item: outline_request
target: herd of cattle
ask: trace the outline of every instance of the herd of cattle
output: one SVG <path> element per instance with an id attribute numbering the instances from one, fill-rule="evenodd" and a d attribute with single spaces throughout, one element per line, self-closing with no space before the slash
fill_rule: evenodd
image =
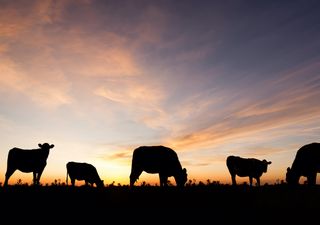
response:
<path id="1" fill-rule="evenodd" d="M 137 148 L 133 152 L 130 179 L 130 186 L 134 186 L 134 184 L 143 171 L 150 173 L 155 173 L 159 174 L 160 186 L 168 186 L 168 177 L 173 176 L 178 187 L 183 187 L 187 181 L 187 170 L 181 166 L 181 164 L 175 151 L 170 148 L 163 146 L 142 146 Z M 10 176 L 17 170 L 27 173 L 33 172 L 33 184 L 36 185 L 40 184 L 40 178 L 47 163 L 47 159 L 50 151 L 54 146 L 53 144 L 43 143 L 45 144 L 38 144 L 39 149 L 26 149 L 14 148 L 9 151 L 7 161 L 7 170 L 5 174 L 5 179 L 4 186 L 7 186 Z M 315 185 L 317 173 L 320 172 L 320 143 L 311 143 L 301 147 L 297 152 L 291 167 L 287 167 L 286 178 L 286 182 L 290 185 L 297 185 L 301 176 L 306 176 L 308 185 Z M 253 178 L 256 179 L 258 187 L 260 184 L 260 178 L 262 174 L 267 172 L 268 165 L 270 165 L 272 161 L 260 160 L 253 158 L 243 158 L 239 156 L 231 156 L 226 157 L 226 165 L 230 173 L 233 185 L 236 185 L 236 176 L 243 177 L 249 177 L 250 186 L 252 186 Z M 84 180 L 86 184 L 95 185 L 98 187 L 104 187 L 104 182 L 100 178 L 96 169 L 93 165 L 87 163 L 77 162 L 69 162 L 66 164 L 67 176 L 66 181 L 68 186 L 68 178 L 69 176 L 73 187 L 76 180 Z"/>

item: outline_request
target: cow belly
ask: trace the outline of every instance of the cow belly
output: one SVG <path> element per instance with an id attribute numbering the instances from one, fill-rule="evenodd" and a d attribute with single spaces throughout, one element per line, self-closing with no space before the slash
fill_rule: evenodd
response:
<path id="1" fill-rule="evenodd" d="M 168 177 L 173 176 L 171 172 L 166 170 L 152 169 L 145 169 L 144 171 L 148 173 L 153 174 L 159 173 L 160 174 Z"/>
<path id="2" fill-rule="evenodd" d="M 238 175 L 240 177 L 253 176 L 251 174 L 247 173 L 240 172 L 239 174 L 239 172 L 235 174 Z"/>
<path id="3" fill-rule="evenodd" d="M 34 171 L 27 168 L 18 168 L 19 171 L 26 173 L 34 172 Z"/>
<path id="4" fill-rule="evenodd" d="M 44 167 L 45 166 L 37 166 L 37 167 L 29 165 L 23 166 L 20 165 L 20 166 L 16 168 L 22 172 L 28 173 L 31 172 L 37 172 L 41 171 Z"/>
<path id="5" fill-rule="evenodd" d="M 79 175 L 70 174 L 71 179 L 82 180 L 87 180 L 88 178 L 89 177 L 81 175 L 77 174 Z"/>
<path id="6" fill-rule="evenodd" d="M 145 168 L 144 171 L 148 173 L 154 174 L 155 173 L 159 173 L 159 169 Z"/>

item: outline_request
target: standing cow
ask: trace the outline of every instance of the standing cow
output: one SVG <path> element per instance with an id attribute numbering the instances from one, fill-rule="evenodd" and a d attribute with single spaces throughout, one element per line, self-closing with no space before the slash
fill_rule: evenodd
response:
<path id="1" fill-rule="evenodd" d="M 104 187 L 104 181 L 100 179 L 100 178 L 96 169 L 93 165 L 87 163 L 77 162 L 68 162 L 66 165 L 67 173 L 66 182 L 68 185 L 68 176 L 70 176 L 72 186 L 75 186 L 75 180 L 84 180 L 86 185 L 90 184 L 92 187 L 94 183 L 96 186 L 100 188 Z"/>
<path id="2" fill-rule="evenodd" d="M 286 180 L 289 185 L 295 185 L 299 184 L 299 180 L 301 176 L 307 177 L 307 181 L 308 185 L 315 185 L 316 183 L 316 177 L 318 172 L 319 174 L 320 170 L 320 143 L 311 143 L 301 147 L 297 152 L 294 160 L 291 167 L 287 167 Z"/>
<path id="3" fill-rule="evenodd" d="M 5 175 L 5 179 L 4 186 L 8 186 L 8 181 L 10 177 L 16 170 L 20 170 L 22 172 L 27 172 L 25 173 L 32 172 L 33 174 L 33 181 L 34 185 L 40 184 L 40 178 L 45 167 L 47 163 L 47 159 L 49 154 L 50 149 L 54 147 L 54 144 L 50 145 L 47 143 L 42 144 L 38 144 L 39 149 L 27 149 L 13 148 L 9 151 L 7 161 L 7 170 Z"/>
<path id="4" fill-rule="evenodd" d="M 253 158 L 242 158 L 238 156 L 228 156 L 226 162 L 229 171 L 232 179 L 232 184 L 236 186 L 236 174 L 240 177 L 249 177 L 250 185 L 251 186 L 252 186 L 253 178 L 255 178 L 257 182 L 257 186 L 260 186 L 260 178 L 262 174 L 267 172 L 267 168 L 270 163 L 271 165 L 271 161 L 261 160 L 263 161 Z"/>
<path id="5" fill-rule="evenodd" d="M 137 180 L 143 171 L 153 174 L 158 172 L 160 180 L 160 186 L 162 187 L 168 185 L 168 177 L 173 176 L 175 179 L 177 187 L 183 187 L 187 180 L 187 172 L 185 168 L 182 168 L 177 155 L 175 151 L 170 148 L 162 146 L 140 146 L 134 150 L 132 160 L 130 179 L 130 186 L 134 186 L 135 181 Z"/>

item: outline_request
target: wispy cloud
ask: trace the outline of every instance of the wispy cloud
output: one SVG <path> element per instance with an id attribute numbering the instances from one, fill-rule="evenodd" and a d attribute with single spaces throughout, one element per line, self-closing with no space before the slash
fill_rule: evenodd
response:
<path id="1" fill-rule="evenodd" d="M 63 75 L 57 71 L 46 71 L 46 75 L 50 76 L 50 79 L 46 78 L 42 79 L 34 76 L 27 71 L 25 71 L 12 61 L 8 59 L 3 58 L 0 64 L 0 71 L 2 75 L 2 78 L 0 82 L 0 85 L 4 88 L 10 93 L 17 91 L 23 95 L 28 96 L 35 102 L 41 105 L 46 107 L 53 108 L 57 107 L 61 105 L 70 103 L 71 99 L 67 92 L 69 87 L 65 80 Z"/>
<path id="2" fill-rule="evenodd" d="M 20 35 L 24 35 L 34 29 L 47 24 L 51 24 L 58 21 L 62 18 L 62 14 L 64 10 L 72 1 L 68 0 L 57 1 L 49 0 L 44 0 L 42 1 L 38 0 L 25 2 L 24 0 L 13 1 L 8 1 L 1 3 L 0 14 L 0 36 L 5 37 L 16 38 L 20 39 Z M 77 1 L 80 3 L 83 1 Z"/>
<path id="3" fill-rule="evenodd" d="M 163 102 L 166 100 L 166 93 L 160 88 L 155 86 L 151 83 L 141 81 L 134 79 L 135 80 L 130 79 L 126 81 L 122 79 L 107 82 L 102 86 L 98 87 L 94 92 L 95 94 L 104 98 L 110 103 L 120 108 L 133 120 L 137 122 L 145 125 L 151 128 L 157 128 L 162 127 L 166 113 L 164 111 L 162 107 Z"/>
<path id="4" fill-rule="evenodd" d="M 58 53 L 63 55 L 63 58 L 59 61 L 63 67 L 72 73 L 92 77 L 101 77 L 99 78 L 107 77 L 134 76 L 141 73 L 141 71 L 132 51 L 127 45 L 129 45 L 128 40 L 115 33 L 104 32 L 98 33 L 94 36 L 83 30 L 73 29 L 62 37 L 64 38 L 57 37 L 57 42 L 61 42 Z"/>
<path id="5" fill-rule="evenodd" d="M 30 17 L 31 16 L 27 16 L 24 18 L 25 14 L 20 7 L 15 7 L 15 4 L 13 4 L 9 2 L 5 3 L 7 4 L 2 4 L 1 8 L 0 9 L 0 36 L 3 37 L 10 37 L 10 38 L 14 37 L 21 32 L 22 32 L 26 29 L 31 26 Z M 29 8 L 26 4 L 25 7 Z"/>
<path id="6" fill-rule="evenodd" d="M 268 147 L 262 146 L 251 146 L 246 149 L 241 149 L 241 153 L 239 150 L 236 154 L 241 154 L 241 156 L 246 157 L 254 157 L 258 158 L 262 160 L 263 156 L 267 160 L 269 156 L 273 154 L 274 155 L 280 153 L 286 152 L 289 150 L 285 148 L 276 147 L 278 148 L 274 147 L 266 146 Z"/>
<path id="7" fill-rule="evenodd" d="M 133 81 L 129 82 L 126 82 L 122 80 L 117 81 L 111 81 L 106 83 L 106 87 L 99 87 L 94 93 L 105 98 L 109 100 L 117 103 L 139 108 L 145 108 L 145 110 L 153 106 L 157 106 L 162 99 L 164 94 L 155 88 L 142 83 L 138 83 Z"/>
<path id="8" fill-rule="evenodd" d="M 133 31 L 137 37 L 136 41 L 134 41 L 135 45 L 137 45 L 137 47 L 143 47 L 147 44 L 162 44 L 164 32 L 166 28 L 164 27 L 168 26 L 168 16 L 166 12 L 162 10 L 161 9 L 161 8 L 150 5 L 151 6 L 148 6 L 143 10 L 136 27 L 133 30 Z"/>
<path id="9" fill-rule="evenodd" d="M 209 101 L 205 105 L 206 112 L 202 115 L 209 115 L 206 120 L 205 126 L 194 129 L 198 123 L 197 117 L 200 116 L 195 113 L 193 118 L 189 118 L 189 121 L 194 121 L 184 128 L 184 130 L 179 130 L 179 135 L 168 139 L 169 144 L 178 148 L 190 148 L 214 146 L 240 138 L 250 138 L 250 136 L 255 136 L 258 132 L 265 131 L 276 128 L 282 129 L 290 125 L 301 123 L 308 118 L 318 119 L 320 108 L 316 102 L 320 95 L 318 84 L 310 81 L 316 78 L 312 77 L 299 83 L 294 83 L 294 86 L 290 88 L 287 87 L 288 83 L 293 85 L 290 81 L 286 80 L 280 84 L 285 89 L 280 89 L 267 95 L 263 93 L 272 88 L 267 85 L 260 90 L 255 90 L 254 93 L 262 93 L 261 97 L 259 95 L 248 97 L 243 97 L 240 92 L 237 98 L 247 98 L 245 102 L 234 100 L 221 111 L 217 110 L 219 121 L 210 116 L 212 113 L 208 109 L 213 110 L 207 105 L 214 104 L 216 100 Z M 292 79 L 303 76 L 303 73 L 297 73 Z M 316 63 L 312 69 L 319 68 Z M 198 109 L 196 106 L 194 110 Z"/>
<path id="10" fill-rule="evenodd" d="M 131 162 L 132 156 L 132 149 L 131 151 L 119 152 L 113 154 L 105 155 L 101 156 L 100 158 L 104 159 L 102 160 L 111 161 L 121 161 L 127 164 L 129 162 Z"/>

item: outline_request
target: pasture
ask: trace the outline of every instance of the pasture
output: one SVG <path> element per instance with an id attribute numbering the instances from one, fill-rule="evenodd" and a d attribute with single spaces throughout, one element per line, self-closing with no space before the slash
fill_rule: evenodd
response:
<path id="1" fill-rule="evenodd" d="M 289 188 L 286 184 L 272 185 L 251 188 L 247 185 L 239 185 L 235 187 L 228 185 L 199 185 L 187 186 L 181 189 L 174 186 L 163 188 L 156 186 L 137 186 L 133 188 L 126 186 L 107 186 L 101 189 L 83 186 L 73 187 L 63 185 L 37 186 L 13 185 L 6 188 L 0 186 L 0 196 L 2 208 L 2 215 L 13 215 L 9 217 L 2 217 L 2 222 L 9 220 L 4 224 L 42 224 L 46 225 L 70 223 L 74 224 L 89 221 L 93 224 L 101 223 L 106 224 L 113 222 L 122 223 L 132 221 L 140 224 L 158 222 L 171 224 L 194 223 L 200 224 L 204 223 L 215 224 L 279 224 L 298 223 L 307 224 L 317 220 L 320 209 L 320 186 L 308 187 L 304 185 L 294 188 Z"/>

